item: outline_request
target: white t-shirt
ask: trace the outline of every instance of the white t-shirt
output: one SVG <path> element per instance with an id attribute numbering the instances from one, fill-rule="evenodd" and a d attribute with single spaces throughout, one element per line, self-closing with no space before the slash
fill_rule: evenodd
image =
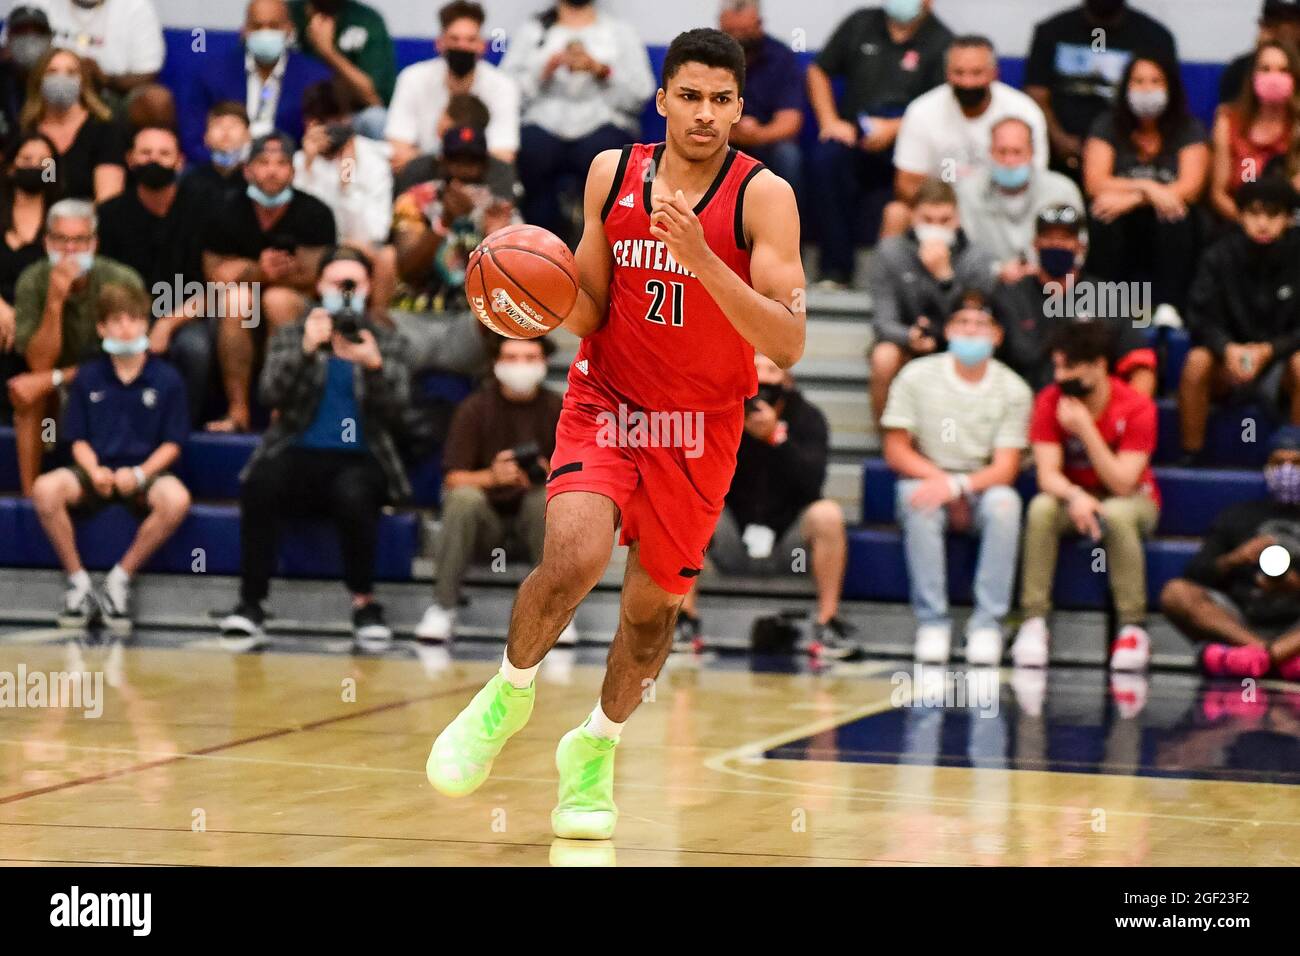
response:
<path id="1" fill-rule="evenodd" d="M 353 138 L 354 156 L 351 160 L 315 158 L 308 168 L 304 154 L 300 149 L 294 156 L 294 188 L 312 194 L 328 206 L 334 214 L 338 241 L 382 246 L 388 235 L 392 222 L 393 186 L 389 144 L 359 136 Z"/>
<path id="2" fill-rule="evenodd" d="M 28 5 L 40 8 L 46 13 L 54 33 L 54 44 L 95 60 L 106 75 L 113 76 L 157 73 L 164 63 L 165 49 L 161 26 L 152 0 L 107 0 L 93 9 L 83 9 L 70 0 L 24 0 Z"/>
<path id="3" fill-rule="evenodd" d="M 445 112 L 450 98 L 447 82 L 448 70 L 445 59 L 436 58 L 410 65 L 399 73 L 388 110 L 385 135 L 389 140 L 414 144 L 420 154 L 440 154 L 442 141 L 437 132 L 438 123 Z M 519 147 L 520 111 L 520 94 L 515 81 L 487 61 L 480 60 L 476 65 L 470 90 L 488 109 L 490 118 L 485 133 L 489 152 L 517 151 Z"/>
<path id="4" fill-rule="evenodd" d="M 1046 122 L 1041 110 L 1029 96 L 999 81 L 992 83 L 991 103 L 984 113 L 972 120 L 963 113 L 949 85 L 945 84 L 931 90 L 914 100 L 905 111 L 895 146 L 894 166 L 901 171 L 942 178 L 949 182 L 958 182 L 976 171 L 989 168 L 992 127 L 1003 118 L 1016 117 L 1028 123 L 1033 134 L 1034 164 L 1040 169 L 1047 169 L 1049 154 Z"/>

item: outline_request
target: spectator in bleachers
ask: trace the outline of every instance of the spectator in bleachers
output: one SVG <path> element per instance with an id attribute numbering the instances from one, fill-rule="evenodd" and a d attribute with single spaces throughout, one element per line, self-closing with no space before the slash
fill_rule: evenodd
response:
<path id="1" fill-rule="evenodd" d="M 1300 427 L 1286 426 L 1275 432 L 1264 472 L 1269 497 L 1232 504 L 1220 514 L 1181 577 L 1167 582 L 1159 598 L 1163 612 L 1190 639 L 1207 642 L 1200 657 L 1203 668 L 1209 675 L 1258 678 L 1273 670 L 1285 680 L 1300 681 L 1300 528 Z M 1266 547 L 1282 546 L 1290 557 L 1282 575 L 1263 573 L 1260 558 Z"/>
<path id="2" fill-rule="evenodd" d="M 837 616 L 847 561 L 847 540 L 844 514 L 838 502 L 822 496 L 829 456 L 829 430 L 825 415 L 798 390 L 792 375 L 761 354 L 755 354 L 758 394 L 746 404 L 745 424 L 737 454 L 736 470 L 707 554 L 723 574 L 766 575 L 812 572 L 818 601 L 811 618 L 811 652 L 824 658 L 849 659 L 862 655 L 853 637 L 857 627 Z M 685 599 L 678 619 L 675 644 L 688 646 L 700 631 L 695 589 Z"/>
<path id="3" fill-rule="evenodd" d="M 152 86 L 163 66 L 165 51 L 163 32 L 153 0 L 27 0 L 28 4 L 42 9 L 47 13 L 54 35 L 54 45 L 68 49 L 95 62 L 104 80 L 106 99 L 121 102 L 131 94 Z"/>
<path id="4" fill-rule="evenodd" d="M 99 294 L 97 332 L 106 355 L 85 362 L 70 387 L 62 421 L 63 437 L 70 444 L 73 466 L 50 471 L 36 480 L 31 496 L 40 521 L 68 577 L 59 620 L 62 626 L 85 626 L 91 615 L 93 602 L 109 626 L 131 621 L 131 579 L 181 525 L 191 505 L 189 491 L 171 472 L 189 432 L 185 386 L 174 368 L 147 352 L 150 297 L 138 288 L 106 285 Z M 143 519 L 133 540 L 95 591 L 77 550 L 72 514 L 86 515 L 111 504 L 123 504 Z"/>
<path id="5" fill-rule="evenodd" d="M 203 135 L 203 145 L 207 156 L 206 160 L 187 155 L 187 164 L 183 175 L 183 179 L 193 179 L 207 188 L 218 204 L 233 191 L 242 191 L 246 185 L 243 170 L 251 142 L 249 118 L 247 111 L 240 101 L 225 100 L 215 103 L 207 112 L 206 125 Z"/>
<path id="6" fill-rule="evenodd" d="M 154 322 L 149 334 L 152 353 L 169 356 L 185 380 L 193 425 L 201 427 L 211 371 L 215 318 L 209 318 L 202 304 L 206 296 L 191 296 L 196 302 L 186 303 L 186 289 L 190 284 L 204 282 L 202 241 L 215 202 L 207 188 L 197 181 L 177 179 L 182 162 L 177 135 L 172 129 L 146 128 L 135 132 L 127 159 L 133 186 L 99 208 L 99 251 L 133 269 L 142 277 L 146 289 L 154 296 Z"/>
<path id="7" fill-rule="evenodd" d="M 9 145 L 19 129 L 21 109 L 26 98 L 30 71 L 48 51 L 52 42 L 52 32 L 46 13 L 34 5 L 19 4 L 13 8 L 5 19 L 3 37 L 3 52 L 0 56 L 0 141 Z"/>
<path id="8" fill-rule="evenodd" d="M 943 325 L 948 351 L 922 357 L 906 365 L 892 385 L 881 422 L 885 462 L 898 474 L 897 512 L 903 532 L 913 611 L 918 621 L 914 656 L 922 662 L 941 663 L 948 659 L 952 639 L 945 562 L 945 533 L 975 532 L 981 541 L 973 588 L 975 607 L 966 629 L 965 660 L 971 665 L 996 666 L 1002 658 L 1002 623 L 1010 607 L 1023 504 L 1014 486 L 1026 446 L 1032 393 L 1023 380 L 993 357 L 1003 333 L 981 292 L 964 295 Z"/>
<path id="9" fill-rule="evenodd" d="M 486 131 L 490 118 L 486 105 L 473 94 L 461 93 L 452 96 L 438 126 L 439 151 L 421 154 L 405 163 L 394 177 L 394 196 L 400 195 L 420 183 L 447 178 L 440 154 L 442 141 L 451 128 L 465 126 Z M 486 181 L 494 192 L 514 200 L 521 194 L 514 165 L 488 153 Z"/>
<path id="10" fill-rule="evenodd" d="M 1246 85 L 1246 79 L 1252 73 L 1258 48 L 1271 41 L 1281 41 L 1295 48 L 1300 48 L 1300 0 L 1264 0 L 1260 17 L 1256 48 L 1244 53 L 1228 63 L 1220 77 L 1219 98 L 1220 105 L 1237 100 Z"/>
<path id="11" fill-rule="evenodd" d="M 41 132 L 54 143 L 57 150 L 55 169 L 64 195 L 71 198 L 91 199 L 100 204 L 121 192 L 125 184 L 124 149 L 120 127 L 111 119 L 111 112 L 93 88 L 90 62 L 65 49 L 51 49 L 31 71 L 27 100 L 22 109 L 20 124 L 23 132 Z"/>
<path id="12" fill-rule="evenodd" d="M 351 98 L 350 90 L 335 81 L 325 81 L 308 88 L 303 103 L 305 131 L 300 150 L 294 155 L 295 188 L 314 195 L 329 207 L 336 222 L 338 243 L 361 249 L 372 259 L 373 271 L 371 305 L 376 321 L 387 321 L 387 310 L 396 286 L 396 262 L 393 248 L 386 244 L 393 219 L 393 178 L 388 143 L 360 134 L 356 122 L 358 102 Z"/>
<path id="13" fill-rule="evenodd" d="M 872 259 L 868 279 L 873 299 L 875 343 L 870 352 L 870 393 L 874 415 L 879 422 L 893 378 L 908 359 L 942 350 L 941 326 L 944 319 L 951 314 L 962 292 L 974 289 L 991 294 L 995 281 L 994 257 L 970 242 L 961 226 L 955 192 L 950 184 L 936 178 L 924 181 L 912 196 L 912 226 L 904 234 L 881 240 Z"/>
<path id="14" fill-rule="evenodd" d="M 242 45 L 219 57 L 204 55 L 200 68 L 193 69 L 182 95 L 180 118 L 184 154 L 192 164 L 211 158 L 213 146 L 205 141 L 216 105 L 228 101 L 244 104 L 249 123 L 249 134 L 253 139 L 278 130 L 297 140 L 303 133 L 301 106 L 304 92 L 309 85 L 329 77 L 329 72 L 319 61 L 292 47 L 294 32 L 286 0 L 249 0 L 241 33 Z"/>
<path id="15" fill-rule="evenodd" d="M 358 0 L 289 0 L 289 11 L 301 48 L 324 63 L 334 78 L 349 88 L 362 105 L 356 116 L 357 131 L 362 135 L 374 139 L 383 139 L 387 116 L 386 107 L 393 95 L 397 72 L 394 46 L 384 18 L 378 10 Z"/>
<path id="16" fill-rule="evenodd" d="M 992 167 L 991 142 L 993 126 L 1008 117 L 1020 118 L 1031 130 L 1031 166 L 1045 172 L 1049 155 L 1046 126 L 1042 112 L 1029 96 L 998 80 L 998 63 L 992 43 L 983 36 L 970 35 L 953 39 L 946 57 L 946 82 L 918 98 L 906 109 L 894 148 L 895 200 L 886 209 L 881 234 L 883 238 L 905 231 L 910 221 L 908 206 L 916 189 L 927 178 L 939 178 L 954 184 Z"/>
<path id="17" fill-rule="evenodd" d="M 1084 145 L 1096 120 L 1124 96 L 1121 78 L 1135 50 L 1149 51 L 1176 63 L 1176 46 L 1172 34 L 1159 22 L 1121 0 L 1087 0 L 1083 4 L 1061 12 L 1035 25 L 1025 69 L 1025 90 L 1041 107 L 1047 119 L 1054 168 L 1081 181 Z"/>
<path id="18" fill-rule="evenodd" d="M 506 547 L 506 553 L 525 557 L 531 568 L 541 561 L 545 528 L 546 486 L 563 396 L 543 385 L 553 344 L 548 339 L 510 340 L 494 335 L 490 341 L 494 376 L 456 408 L 442 453 L 444 476 L 440 531 L 436 551 L 435 602 L 428 607 L 414 632 L 420 640 L 445 641 L 453 637 L 463 575 L 472 561 L 486 559 L 494 549 Z M 560 637 L 561 643 L 576 644 L 577 632 L 571 620 Z"/>
<path id="19" fill-rule="evenodd" d="M 1038 214 L 1047 207 L 1064 205 L 1082 210 L 1084 203 L 1078 187 L 1069 177 L 1036 166 L 1033 160 L 1033 129 L 1019 117 L 1007 117 L 995 123 L 990 132 L 990 163 L 987 168 L 958 181 L 956 185 L 961 218 L 969 238 L 973 243 L 993 255 L 999 267 L 999 280 L 1004 283 L 1014 283 L 1035 272 L 1033 252 Z"/>
<path id="20" fill-rule="evenodd" d="M 394 205 L 393 239 L 396 247 L 398 272 L 404 284 L 397 297 L 401 306 L 392 316 L 409 343 L 408 361 L 415 370 L 435 368 L 466 374 L 480 374 L 486 370 L 485 337 L 491 335 L 468 308 L 463 295 L 467 257 L 488 234 L 521 221 L 510 196 L 487 184 L 489 157 L 483 131 L 468 126 L 448 129 L 440 155 L 443 177 L 416 185 L 399 196 Z"/>
<path id="21" fill-rule="evenodd" d="M 865 7 L 849 15 L 837 27 L 807 72 L 808 97 L 818 124 L 820 141 L 814 161 L 820 233 L 819 260 L 823 285 L 843 288 L 853 281 L 856 247 L 864 220 L 871 240 L 878 234 L 882 209 L 892 196 L 894 183 L 893 148 L 905 109 L 915 98 L 945 81 L 944 57 L 953 33 L 931 12 L 932 0 L 890 0 L 882 7 Z M 836 101 L 831 79 L 844 79 L 844 94 Z"/>
<path id="22" fill-rule="evenodd" d="M 994 310 L 1004 324 L 1005 338 L 999 357 L 1038 391 L 1052 382 L 1055 373 L 1049 346 L 1058 327 L 1073 321 L 1094 319 L 1108 323 L 1116 338 L 1115 374 L 1140 393 L 1154 399 L 1157 387 L 1157 363 L 1155 351 L 1147 341 L 1132 302 L 1106 294 L 1104 284 L 1081 272 L 1087 251 L 1086 218 L 1081 204 L 1047 206 L 1037 215 L 1031 271 L 1017 282 L 999 285 L 994 292 Z"/>
<path id="23" fill-rule="evenodd" d="M 19 277 L 15 292 L 15 344 L 30 371 L 13 376 L 7 384 L 13 408 L 20 485 L 24 494 L 29 494 L 40 469 L 43 442 L 42 422 L 55 405 L 56 392 L 74 379 L 81 363 L 96 356 L 100 350 L 97 304 L 102 287 L 110 284 L 142 289 L 142 280 L 134 270 L 105 256 L 97 255 L 97 219 L 93 205 L 86 200 L 64 199 L 51 205 L 47 213 L 44 241 L 47 257 L 28 267 Z"/>
<path id="24" fill-rule="evenodd" d="M 1183 454 L 1186 465 L 1200 462 L 1212 398 L 1235 394 L 1237 398 L 1252 397 L 1276 411 L 1285 392 L 1290 394 L 1290 421 L 1300 424 L 1300 296 L 1296 296 L 1300 253 L 1300 231 L 1290 226 L 1298 198 L 1287 181 L 1269 177 L 1262 181 L 1243 184 L 1238 195 L 1241 208 L 1240 225 L 1205 251 L 1197 268 L 1189 297 L 1187 323 L 1193 345 L 1184 366 L 1179 387 L 1179 404 Z"/>
<path id="25" fill-rule="evenodd" d="M 1021 570 L 1021 606 L 1025 618 L 1011 650 L 1016 667 L 1047 667 L 1052 590 L 1061 535 L 1073 531 L 1096 544 L 1089 562 L 1092 571 L 1106 570 L 1119 628 L 1110 649 L 1110 668 L 1121 671 L 1144 671 L 1150 659 L 1150 642 L 1144 627 L 1147 610 L 1144 540 L 1154 532 L 1159 518 L 1160 496 L 1150 464 L 1157 440 L 1156 404 L 1110 373 L 1113 331 L 1101 322 L 1077 322 L 1062 326 L 1051 343 L 1056 381 L 1037 395 L 1029 430 L 1039 491 L 1027 509 Z"/>
<path id="26" fill-rule="evenodd" d="M 1180 70 L 1175 63 L 1141 55 L 1133 57 L 1125 71 L 1113 112 L 1100 115 L 1089 134 L 1084 152 L 1084 187 L 1091 204 L 1089 270 L 1105 281 L 1150 282 L 1152 302 L 1181 311 L 1185 303 L 1187 267 L 1200 252 L 1194 207 L 1204 193 L 1208 182 L 1210 158 L 1203 125 L 1188 111 Z"/>
<path id="27" fill-rule="evenodd" d="M 439 152 L 443 134 L 438 133 L 453 95 L 471 93 L 487 106 L 490 118 L 485 131 L 489 153 L 505 162 L 513 163 L 520 144 L 520 93 L 516 82 L 503 71 L 482 58 L 487 46 L 481 33 L 485 15 L 481 4 L 467 0 L 454 0 L 438 10 L 441 32 L 434 44 L 438 57 L 407 66 L 400 72 L 389 109 L 385 135 L 392 147 L 392 161 L 397 172 L 416 155 Z"/>
<path id="28" fill-rule="evenodd" d="M 1293 48 L 1276 41 L 1261 43 L 1252 62 L 1251 82 L 1244 84 L 1235 100 L 1221 106 L 1216 115 L 1213 131 L 1213 171 L 1209 198 L 1213 209 L 1226 220 L 1236 222 L 1240 215 L 1235 196 L 1243 183 L 1261 180 L 1272 161 L 1289 153 L 1300 116 L 1296 95 L 1300 73 L 1300 59 Z"/>
<path id="29" fill-rule="evenodd" d="M 597 9 L 594 0 L 559 0 L 551 9 L 523 23 L 513 36 L 500 68 L 519 86 L 523 107 L 520 148 L 526 160 L 518 164 L 524 192 L 524 219 L 567 238 L 574 230 L 574 224 L 566 219 L 560 202 L 566 188 L 580 199 L 587 172 L 595 156 L 606 149 L 617 149 L 640 138 L 640 112 L 657 87 L 645 46 L 631 24 Z"/>
<path id="30" fill-rule="evenodd" d="M 211 283 L 239 283 L 241 289 L 256 295 L 256 312 L 251 325 L 227 312 L 217 332 L 218 352 L 228 407 L 224 418 L 207 425 L 212 431 L 246 431 L 250 428 L 249 391 L 254 362 L 254 331 L 265 324 L 269 335 L 298 319 L 314 287 L 321 255 L 337 240 L 333 214 L 321 200 L 293 188 L 293 142 L 282 133 L 273 133 L 253 141 L 245 170 L 246 192 L 232 193 L 210 219 L 203 238 L 204 275 Z"/>
<path id="31" fill-rule="evenodd" d="M 344 568 L 344 583 L 352 597 L 352 627 L 356 640 L 384 642 L 392 638 L 381 607 L 373 598 L 374 568 L 381 508 L 410 496 L 410 487 L 390 431 L 409 402 L 409 377 L 400 337 L 365 319 L 365 300 L 370 290 L 371 264 L 361 251 L 335 246 L 321 260 L 315 299 L 292 324 L 280 328 L 270 340 L 260 382 L 260 401 L 277 413 L 243 473 L 240 516 L 242 558 L 239 603 L 219 624 L 225 637 L 261 639 L 271 578 L 276 565 L 278 531 L 284 517 L 311 516 L 331 519 L 337 529 Z"/>
<path id="32" fill-rule="evenodd" d="M 746 55 L 746 68 L 743 117 L 732 127 L 729 143 L 757 158 L 790 184 L 799 198 L 803 199 L 803 157 L 799 139 L 802 130 L 806 82 L 803 69 L 790 47 L 764 31 L 759 0 L 723 0 L 719 27 L 741 43 Z"/>

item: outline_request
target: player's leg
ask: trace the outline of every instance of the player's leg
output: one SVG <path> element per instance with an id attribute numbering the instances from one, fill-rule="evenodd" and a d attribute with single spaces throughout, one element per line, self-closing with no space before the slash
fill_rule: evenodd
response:
<path id="1" fill-rule="evenodd" d="M 534 676 L 542 660 L 573 615 L 575 609 L 600 579 L 612 551 L 617 509 L 611 498 L 592 492 L 575 491 L 556 495 L 548 505 L 542 560 L 521 585 L 511 616 L 506 653 L 500 670 L 435 740 L 425 768 L 431 784 L 446 796 L 463 796 L 473 792 L 488 778 L 492 764 L 508 739 L 528 722 L 534 702 Z"/>
<path id="2" fill-rule="evenodd" d="M 74 528 L 69 511 L 83 499 L 85 491 L 75 472 L 66 468 L 60 468 L 40 476 L 32 486 L 32 499 L 38 517 L 67 575 L 67 584 L 59 617 L 60 627 L 79 627 L 90 619 L 92 585 L 76 547 Z"/>
<path id="3" fill-rule="evenodd" d="M 148 511 L 129 547 L 105 578 L 102 587 L 97 593 L 100 610 L 107 624 L 113 627 L 130 624 L 131 616 L 131 583 L 137 572 L 172 535 L 184 520 L 191 506 L 191 496 L 180 480 L 171 475 L 162 475 L 149 487 L 145 499 Z"/>
<path id="4" fill-rule="evenodd" d="M 613 835 L 618 813 L 613 797 L 614 754 L 623 725 L 653 685 L 672 646 L 674 621 L 685 594 L 667 591 L 651 577 L 640 562 L 640 545 L 631 545 L 622 591 L 619 624 L 609 653 L 600 700 L 585 722 L 565 735 L 557 748 L 556 763 L 560 778 L 557 807 L 552 811 L 552 828 L 557 837 L 573 839 L 607 839 Z"/>

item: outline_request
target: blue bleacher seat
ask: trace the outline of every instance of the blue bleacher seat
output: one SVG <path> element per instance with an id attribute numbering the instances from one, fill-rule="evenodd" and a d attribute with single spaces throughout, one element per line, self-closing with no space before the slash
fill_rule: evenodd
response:
<path id="1" fill-rule="evenodd" d="M 1251 404 L 1218 404 L 1213 407 L 1208 423 L 1205 447 L 1206 460 L 1216 466 L 1243 468 L 1260 468 L 1267 458 L 1269 440 L 1279 424 L 1263 407 Z M 1158 399 L 1158 442 L 1155 460 L 1157 464 L 1176 461 L 1181 452 L 1177 404 L 1175 398 Z"/>
<path id="2" fill-rule="evenodd" d="M 17 493 L 20 488 L 17 464 L 16 446 L 13 427 L 0 427 L 0 494 Z"/>
<path id="3" fill-rule="evenodd" d="M 239 475 L 259 443 L 261 436 L 250 434 L 221 434 L 194 432 L 186 443 L 175 471 L 196 500 L 237 500 L 240 495 Z"/>

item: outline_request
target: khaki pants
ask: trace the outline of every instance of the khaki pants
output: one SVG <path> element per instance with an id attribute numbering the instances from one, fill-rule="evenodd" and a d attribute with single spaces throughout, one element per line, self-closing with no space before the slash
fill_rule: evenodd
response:
<path id="1" fill-rule="evenodd" d="M 545 529 L 546 489 L 542 487 L 531 488 L 525 495 L 516 515 L 502 515 L 491 506 L 484 491 L 474 487 L 460 487 L 446 492 L 442 505 L 442 527 L 436 550 L 437 572 L 435 598 L 442 607 L 453 610 L 459 602 L 461 581 L 469 564 L 477 558 L 486 558 L 492 550 L 510 543 L 525 548 L 533 566 L 541 560 Z"/>
<path id="2" fill-rule="evenodd" d="M 1139 494 L 1125 497 L 1111 497 L 1103 500 L 1101 511 L 1105 528 L 1104 545 L 1109 583 L 1120 625 L 1143 623 L 1147 607 L 1145 561 L 1142 541 L 1153 533 L 1159 518 L 1159 510 L 1149 496 Z M 1047 616 L 1051 609 L 1051 594 L 1061 535 L 1075 530 L 1064 502 L 1048 493 L 1039 493 L 1030 503 L 1026 520 L 1022 566 L 1021 605 L 1026 618 Z"/>

